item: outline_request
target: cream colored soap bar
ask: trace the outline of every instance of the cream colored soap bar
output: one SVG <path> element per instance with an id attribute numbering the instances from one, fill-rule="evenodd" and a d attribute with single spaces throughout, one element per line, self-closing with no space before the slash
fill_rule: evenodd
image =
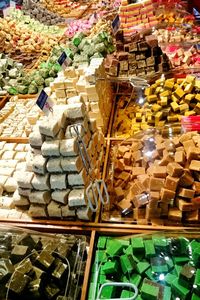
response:
<path id="1" fill-rule="evenodd" d="M 78 145 L 77 140 L 76 138 L 72 138 L 70 139 L 62 140 L 60 143 L 60 151 L 61 155 L 66 156 L 77 156 L 78 152 Z"/>
<path id="2" fill-rule="evenodd" d="M 29 196 L 29 199 L 31 203 L 44 204 L 48 204 L 50 202 L 51 198 L 51 193 L 48 191 L 34 191 L 36 192 L 31 192 Z"/>
<path id="3" fill-rule="evenodd" d="M 58 157 L 60 156 L 60 152 L 59 150 L 60 146 L 60 142 L 56 140 L 57 141 L 45 141 L 42 145 L 41 149 L 43 157 L 44 156 L 53 156 Z"/>
<path id="4" fill-rule="evenodd" d="M 68 200 L 68 197 L 70 190 L 69 189 L 65 190 L 53 191 L 51 197 L 52 195 L 52 199 L 60 203 L 67 204 Z"/>
<path id="5" fill-rule="evenodd" d="M 85 198 L 85 193 L 84 189 L 76 189 L 78 190 L 73 190 L 69 193 L 68 200 L 68 204 L 70 208 L 77 207 L 85 206 L 87 205 L 86 196 Z"/>
<path id="6" fill-rule="evenodd" d="M 32 185 L 35 190 L 43 191 L 47 190 L 51 190 L 50 189 L 49 174 L 43 175 L 34 174 L 34 176 L 32 180 Z"/>

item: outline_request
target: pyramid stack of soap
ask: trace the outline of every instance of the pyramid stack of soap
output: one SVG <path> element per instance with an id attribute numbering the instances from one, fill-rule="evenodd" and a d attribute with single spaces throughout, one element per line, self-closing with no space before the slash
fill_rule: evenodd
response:
<path id="1" fill-rule="evenodd" d="M 38 121 L 34 129 L 29 138 L 32 151 L 27 167 L 27 171 L 21 174 L 21 178 L 18 181 L 18 189 L 13 196 L 16 207 L 21 207 L 28 210 L 29 215 L 34 218 L 73 218 L 77 217 L 83 220 L 91 220 L 92 213 L 88 206 L 85 190 L 90 182 L 90 178 L 83 165 L 80 155 L 77 140 L 77 136 L 74 130 L 70 125 L 77 124 L 79 133 L 87 148 L 87 151 L 90 158 L 92 178 L 100 178 L 101 163 L 103 162 L 103 150 L 104 138 L 102 133 L 97 130 L 95 119 L 89 120 L 83 100 L 80 96 L 76 96 L 67 100 L 69 104 L 65 105 L 55 105 L 53 109 L 53 114 L 46 118 L 46 121 Z"/>
<path id="2" fill-rule="evenodd" d="M 107 129 L 111 110 L 112 106 L 112 90 L 110 81 L 105 80 L 106 76 L 105 70 L 103 62 L 103 58 L 95 58 L 91 60 L 91 61 L 89 66 L 85 65 L 81 66 L 77 69 L 73 67 L 67 67 L 64 71 L 59 73 L 59 75 L 51 85 L 50 84 L 52 95 L 51 93 L 51 98 L 59 104 L 67 104 L 67 98 L 78 95 L 82 97 L 89 113 L 89 118 L 96 118 L 97 127 L 103 129 L 101 130 L 105 133 Z"/>

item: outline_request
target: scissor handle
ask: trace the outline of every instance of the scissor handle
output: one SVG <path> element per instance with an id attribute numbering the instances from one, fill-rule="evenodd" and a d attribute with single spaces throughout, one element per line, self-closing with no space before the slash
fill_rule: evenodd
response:
<path id="1" fill-rule="evenodd" d="M 73 137 L 72 133 L 72 129 L 73 129 L 75 133 L 78 138 L 81 138 L 79 130 L 79 125 L 81 128 L 82 129 L 83 129 L 85 133 L 85 128 L 84 128 L 82 123 L 75 123 L 77 124 L 69 125 L 69 131 L 71 136 Z"/>
<path id="2" fill-rule="evenodd" d="M 102 291 L 105 287 L 111 286 L 118 287 L 123 287 L 132 289 L 133 292 L 134 290 L 134 295 L 130 297 L 126 298 L 115 298 L 103 299 L 106 300 L 122 300 L 120 299 L 127 300 L 132 300 L 136 299 L 136 298 L 138 294 L 138 289 L 135 285 L 131 283 L 115 282 L 109 282 L 111 283 L 106 283 L 102 284 L 100 288 L 98 293 L 97 298 L 96 300 L 101 300 L 100 295 L 101 297 Z"/>
<path id="3" fill-rule="evenodd" d="M 100 179 L 101 180 L 96 180 L 95 182 L 98 193 L 100 200 L 103 205 L 109 204 L 110 201 L 109 196 L 107 189 L 107 187 L 104 180 Z M 101 184 L 103 186 L 103 190 L 101 193 Z M 105 193 L 105 202 L 104 200 L 103 193 Z"/>
<path id="4" fill-rule="evenodd" d="M 86 189 L 86 194 L 88 201 L 88 205 L 92 212 L 96 212 L 98 208 L 98 198 L 95 191 L 94 186 L 92 181 L 89 186 Z M 93 197 L 93 199 L 91 199 L 90 195 L 90 191 L 92 191 Z M 94 202 L 95 202 L 93 206 L 93 200 L 94 198 Z"/>

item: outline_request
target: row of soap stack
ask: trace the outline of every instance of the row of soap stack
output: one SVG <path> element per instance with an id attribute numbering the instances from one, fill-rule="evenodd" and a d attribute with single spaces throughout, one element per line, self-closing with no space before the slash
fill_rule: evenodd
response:
<path id="1" fill-rule="evenodd" d="M 78 95 L 82 97 L 89 113 L 89 118 L 95 118 L 97 123 L 97 127 L 100 127 L 105 134 L 108 125 L 109 119 L 112 106 L 112 92 L 111 83 L 106 80 L 106 76 L 104 67 L 103 62 L 103 58 L 93 58 L 89 66 L 84 65 L 76 69 L 73 67 L 67 67 L 64 71 L 59 73 L 57 78 L 55 80 L 50 86 L 51 90 L 50 91 L 52 100 L 57 102 L 57 104 L 67 104 L 67 98 Z"/>
<path id="2" fill-rule="evenodd" d="M 36 219 L 38 217 L 43 218 L 73 218 L 77 217 L 83 220 L 91 220 L 92 216 L 92 211 L 88 203 L 88 199 L 86 195 L 86 189 L 92 180 L 100 178 L 100 172 L 104 157 L 103 151 L 104 137 L 102 133 L 97 130 L 95 119 L 89 119 L 83 100 L 81 96 L 76 96 L 68 99 L 68 105 L 55 105 L 53 108 L 53 113 L 47 117 L 45 121 L 38 121 L 29 139 L 32 150 L 32 157 L 27 164 L 27 171 L 23 173 L 20 179 L 18 179 L 18 189 L 14 195 L 14 202 L 16 206 L 28 210 L 29 215 Z M 88 173 L 81 158 L 79 146 L 79 138 L 83 141 L 86 147 L 90 163 L 90 173 Z M 87 159 L 85 153 L 83 158 Z M 76 126 L 77 132 L 74 127 L 72 126 Z"/>
<path id="3" fill-rule="evenodd" d="M 134 3 L 128 4 L 128 1 L 124 0 L 126 1 L 122 1 L 120 8 L 120 14 L 119 12 L 121 28 L 124 30 L 124 35 L 128 36 L 132 34 L 139 29 L 145 29 L 153 27 L 155 27 L 158 23 L 157 19 L 154 12 L 154 8 L 153 4 L 151 0 L 143 1 L 141 2 L 143 3 Z"/>

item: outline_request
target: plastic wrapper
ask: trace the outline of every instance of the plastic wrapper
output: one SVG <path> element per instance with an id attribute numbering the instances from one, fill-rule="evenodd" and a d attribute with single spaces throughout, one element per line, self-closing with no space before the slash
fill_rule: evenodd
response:
<path id="1" fill-rule="evenodd" d="M 131 300 L 136 299 L 154 299 L 169 300 L 174 299 L 178 300 L 195 299 L 199 299 L 200 293 L 200 288 L 199 284 L 200 276 L 200 262 L 199 257 L 200 241 L 198 232 L 180 231 L 169 232 L 156 232 L 151 234 L 131 235 L 132 236 L 118 237 L 100 236 L 96 242 L 94 253 L 94 259 L 91 271 L 90 283 L 87 300 L 114 299 L 116 300 L 121 299 Z"/>
<path id="2" fill-rule="evenodd" d="M 40 300 L 51 299 L 80 299 L 81 290 L 86 254 L 86 240 L 83 236 L 42 234 L 31 231 L 20 230 L 13 227 L 8 227 L 0 226 L 0 256 L 0 298 L 5 300 L 20 299 L 36 299 Z"/>
<path id="3" fill-rule="evenodd" d="M 188 226 L 200 223 L 199 214 L 199 191 L 198 187 L 200 178 L 198 169 L 200 156 L 199 143 L 199 137 L 200 125 L 199 120 L 193 120 L 199 116 L 193 117 L 185 117 L 183 124 L 175 124 L 172 126 L 165 126 L 159 129 L 151 129 L 135 134 L 132 138 L 121 141 L 112 141 L 111 144 L 107 169 L 107 175 L 105 180 L 110 196 L 110 204 L 102 208 L 101 220 L 104 222 L 122 222 L 148 225 L 174 225 L 178 224 Z"/>

